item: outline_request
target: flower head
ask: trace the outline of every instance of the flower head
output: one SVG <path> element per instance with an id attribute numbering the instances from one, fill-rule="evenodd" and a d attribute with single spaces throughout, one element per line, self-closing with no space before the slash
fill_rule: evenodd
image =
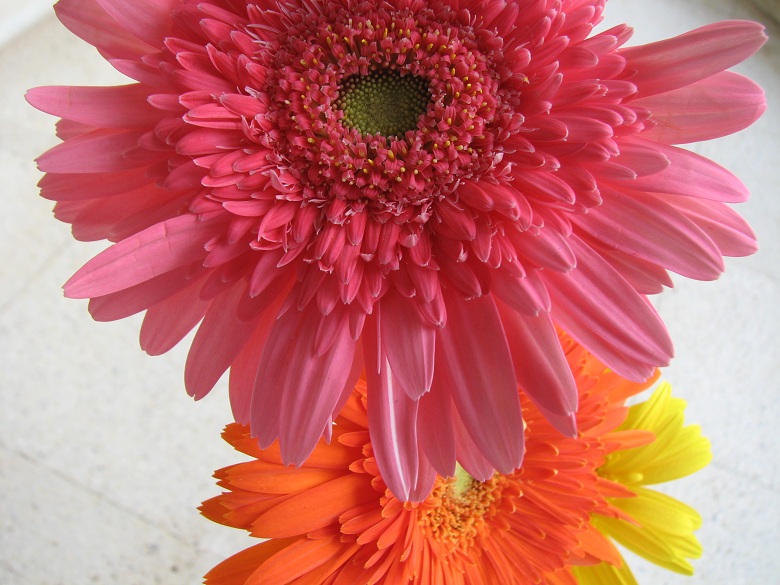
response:
<path id="1" fill-rule="evenodd" d="M 93 318 L 112 321 L 146 309 L 140 344 L 150 355 L 166 352 L 199 323 L 185 369 L 186 388 L 196 399 L 205 395 L 229 367 L 233 411 L 265 448 L 278 438 L 283 460 L 302 465 L 347 399 L 359 372 L 366 370 L 369 425 L 377 461 L 395 495 L 418 501 L 430 492 L 436 473 L 451 477 L 457 462 L 482 481 L 520 466 L 523 454 L 518 383 L 558 429 L 572 436 L 578 395 L 554 328 L 560 326 L 616 371 L 634 380 L 644 379 L 673 354 L 666 330 L 645 296 L 671 284 L 667 269 L 697 279 L 714 279 L 723 270 L 722 257 L 754 252 L 754 234 L 726 204 L 748 197 L 740 181 L 715 163 L 674 145 L 732 133 L 752 123 L 764 109 L 764 94 L 750 80 L 725 70 L 753 54 L 765 40 L 760 24 L 724 21 L 657 43 L 624 49 L 632 31 L 624 25 L 590 36 L 601 17 L 605 0 L 256 0 L 62 0 L 55 6 L 61 21 L 135 82 L 119 87 L 47 87 L 30 90 L 28 101 L 62 118 L 57 131 L 63 142 L 40 157 L 42 196 L 56 201 L 55 216 L 72 224 L 75 238 L 117 242 L 85 265 L 64 287 L 69 297 L 89 298 Z"/>
<path id="2" fill-rule="evenodd" d="M 430 496 L 418 504 L 399 501 L 388 489 L 377 466 L 367 428 L 365 384 L 360 383 L 335 423 L 332 443 L 320 442 L 303 468 L 284 467 L 277 445 L 261 451 L 245 426 L 229 425 L 223 437 L 234 446 L 254 459 L 217 471 L 220 485 L 228 491 L 204 503 L 202 511 L 211 520 L 250 531 L 255 537 L 270 538 L 222 562 L 205 577 L 209 585 L 312 583 L 430 584 L 537 583 L 551 584 L 630 583 L 630 571 L 610 539 L 614 539 L 663 566 L 683 573 L 691 570 L 685 558 L 697 556 L 701 549 L 692 533 L 700 523 L 697 513 L 680 502 L 643 487 L 691 473 L 709 462 L 709 445 L 696 427 L 682 426 L 683 401 L 671 398 L 667 384 L 660 387 L 647 402 L 626 408 L 625 400 L 650 385 L 629 382 L 609 370 L 580 347 L 564 339 L 568 360 L 576 376 L 581 405 L 577 418 L 580 431 L 576 438 L 562 436 L 530 401 L 522 399 L 526 425 L 526 455 L 523 467 L 509 474 L 496 474 L 481 483 L 459 468 L 454 478 L 437 478 Z"/>
<path id="3" fill-rule="evenodd" d="M 701 526 L 701 517 L 694 509 L 669 496 L 645 487 L 685 477 L 705 467 L 712 458 L 709 441 L 702 436 L 698 425 L 684 426 L 683 415 L 686 403 L 681 398 L 672 398 L 670 385 L 664 383 L 653 394 L 648 401 L 632 406 L 626 419 L 617 431 L 640 428 L 653 432 L 656 438 L 653 442 L 634 449 L 616 451 L 607 456 L 604 464 L 598 470 L 599 476 L 628 487 L 636 496 L 632 498 L 614 498 L 609 500 L 610 505 L 628 515 L 622 519 L 596 513 L 591 521 L 597 529 L 643 557 L 669 570 L 688 575 L 693 574 L 693 568 L 687 559 L 698 558 L 703 550 L 692 532 Z M 614 583 L 634 583 L 627 565 L 617 566 L 604 563 L 599 566 L 579 567 L 573 570 L 580 584 L 602 583 L 608 574 Z M 614 575 L 620 575 L 625 581 L 614 580 Z"/>

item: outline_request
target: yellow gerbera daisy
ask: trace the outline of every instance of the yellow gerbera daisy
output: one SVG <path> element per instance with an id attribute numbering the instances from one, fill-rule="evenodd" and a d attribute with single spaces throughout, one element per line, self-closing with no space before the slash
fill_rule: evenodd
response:
<path id="1" fill-rule="evenodd" d="M 702 436 L 699 425 L 684 425 L 685 400 L 671 397 L 671 386 L 665 382 L 653 394 L 649 400 L 631 407 L 625 421 L 618 430 L 641 429 L 652 432 L 655 438 L 651 443 L 631 449 L 616 451 L 606 457 L 605 464 L 596 470 L 600 476 L 623 485 L 636 494 L 636 498 L 609 498 L 610 505 L 622 511 L 634 521 L 595 514 L 591 523 L 602 533 L 609 536 L 635 553 L 666 569 L 688 575 L 694 574 L 688 559 L 700 558 L 703 549 L 693 532 L 701 526 L 701 518 L 696 510 L 672 497 L 645 487 L 685 477 L 705 467 L 712 458 L 709 440 Z M 574 573 L 580 585 L 635 585 L 636 581 L 626 563 L 618 566 L 603 562 L 598 565 L 574 568 Z"/>

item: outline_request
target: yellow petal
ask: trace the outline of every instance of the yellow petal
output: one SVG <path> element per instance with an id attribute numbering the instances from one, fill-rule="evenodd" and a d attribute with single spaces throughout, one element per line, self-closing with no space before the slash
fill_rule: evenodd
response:
<path id="1" fill-rule="evenodd" d="M 625 560 L 620 568 L 607 563 L 601 563 L 597 565 L 588 566 L 574 567 L 572 572 L 577 581 L 578 585 L 638 585 Z"/>
<path id="2" fill-rule="evenodd" d="M 654 563 L 669 570 L 683 574 L 689 575 L 693 574 L 693 568 L 685 557 L 695 558 L 701 555 L 701 547 L 696 538 L 691 534 L 684 536 L 661 532 L 654 529 L 636 526 L 622 520 L 604 517 L 596 517 L 592 520 L 596 526 L 605 533 L 633 552 Z"/>
<path id="3" fill-rule="evenodd" d="M 680 501 L 665 494 L 644 488 L 635 488 L 636 498 L 623 498 L 612 501 L 613 505 L 626 512 L 646 530 L 679 535 L 689 535 L 701 527 L 701 517 L 696 510 Z"/>
<path id="4" fill-rule="evenodd" d="M 599 475 L 631 487 L 661 483 L 689 475 L 706 466 L 711 460 L 710 442 L 701 435 L 701 429 L 696 425 L 684 426 L 685 401 L 671 396 L 671 387 L 667 384 L 662 384 L 657 388 L 648 401 L 632 406 L 621 430 L 644 430 L 654 433 L 656 438 L 653 443 L 630 449 L 617 451 L 607 457 L 605 463 L 599 470 Z"/>

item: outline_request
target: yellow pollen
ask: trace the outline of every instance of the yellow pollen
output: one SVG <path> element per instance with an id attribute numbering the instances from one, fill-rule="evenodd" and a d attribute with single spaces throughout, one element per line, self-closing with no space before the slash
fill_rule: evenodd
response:
<path id="1" fill-rule="evenodd" d="M 429 499 L 434 505 L 421 511 L 419 522 L 430 531 L 432 536 L 441 542 L 463 548 L 471 547 L 487 521 L 495 515 L 503 492 L 503 476 L 497 475 L 485 482 L 479 482 L 468 475 L 459 465 L 454 478 L 438 480 Z"/>

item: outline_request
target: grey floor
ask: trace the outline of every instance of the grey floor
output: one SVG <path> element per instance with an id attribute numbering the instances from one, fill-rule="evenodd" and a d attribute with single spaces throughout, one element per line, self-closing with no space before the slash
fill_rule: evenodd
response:
<path id="1" fill-rule="evenodd" d="M 84 302 L 63 299 L 59 287 L 81 264 L 103 247 L 73 242 L 66 226 L 51 219 L 50 203 L 37 197 L 34 157 L 54 144 L 52 119 L 25 106 L 23 90 L 40 84 L 120 84 L 122 79 L 89 48 L 59 26 L 40 0 L 19 9 L 8 0 L 0 0 L 0 160 L 3 212 L 0 216 L 0 413 L 0 583 L 32 585 L 198 583 L 202 574 L 220 560 L 250 543 L 242 534 L 204 521 L 195 510 L 200 501 L 217 493 L 210 477 L 213 470 L 238 459 L 217 437 L 230 418 L 224 382 L 200 404 L 193 404 L 181 388 L 185 346 L 157 359 L 144 355 L 137 346 L 138 319 L 102 325 L 90 320 Z M 755 125 L 737 136 L 696 146 L 696 150 L 729 167 L 752 189 L 752 200 L 739 208 L 760 237 L 761 251 L 753 257 L 728 261 L 727 273 L 714 284 L 677 280 L 677 286 L 655 300 L 675 339 L 677 357 L 664 376 L 689 403 L 688 420 L 700 423 L 713 442 L 714 461 L 707 470 L 669 488 L 670 492 L 696 506 L 705 518 L 699 535 L 706 549 L 693 578 L 671 575 L 637 559 L 631 564 L 643 584 L 780 584 L 780 466 L 776 426 L 780 413 L 778 385 L 780 310 L 780 201 L 777 195 L 780 115 L 780 30 L 770 25 L 772 39 L 759 56 L 739 68 L 765 86 L 771 110 Z M 725 0 L 613 0 L 607 9 L 610 23 L 625 21 L 638 27 L 633 43 L 654 41 L 723 18 L 752 18 L 772 22 L 744 2 Z"/>

